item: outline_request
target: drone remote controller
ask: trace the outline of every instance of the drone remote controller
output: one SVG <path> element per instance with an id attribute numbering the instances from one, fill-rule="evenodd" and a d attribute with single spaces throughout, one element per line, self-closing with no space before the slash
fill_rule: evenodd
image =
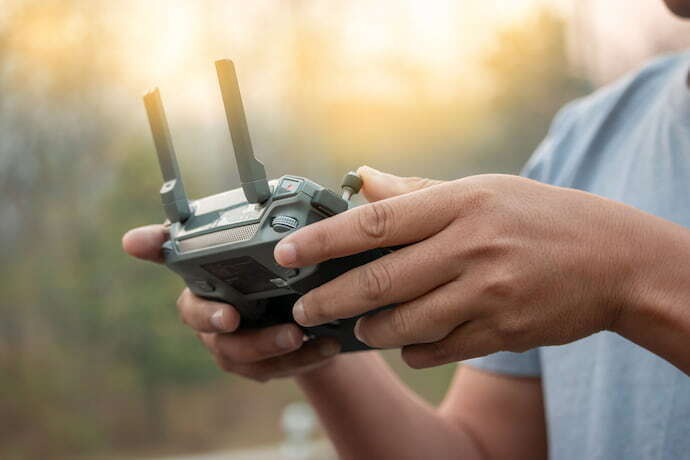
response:
<path id="1" fill-rule="evenodd" d="M 348 209 L 350 197 L 358 192 L 362 184 L 361 179 L 352 172 L 344 177 L 341 196 L 306 178 L 289 175 L 268 182 L 263 164 L 254 157 L 234 66 L 231 60 L 220 60 L 215 63 L 241 183 L 241 188 L 191 201 L 186 197 L 158 88 L 143 97 L 164 181 L 160 194 L 169 225 L 170 239 L 162 245 L 166 265 L 183 278 L 191 291 L 202 297 L 231 304 L 240 312 L 240 328 L 260 328 L 293 321 L 292 306 L 300 296 L 351 269 L 374 260 L 388 253 L 389 249 L 376 249 L 298 269 L 285 268 L 277 264 L 273 256 L 275 245 L 290 232 Z M 355 338 L 353 329 L 358 316 L 319 326 L 302 328 L 309 339 L 327 336 L 336 338 L 341 344 L 343 353 L 370 348 Z"/>

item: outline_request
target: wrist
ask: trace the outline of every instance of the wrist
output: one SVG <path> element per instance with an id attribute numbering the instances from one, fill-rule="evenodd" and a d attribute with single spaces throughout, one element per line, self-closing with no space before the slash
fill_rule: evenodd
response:
<path id="1" fill-rule="evenodd" d="M 635 265 L 623 283 L 622 304 L 620 313 L 612 325 L 611 330 L 655 352 L 668 355 L 673 353 L 674 342 L 687 339 L 690 334 L 690 231 L 683 227 L 652 216 L 643 215 L 642 223 L 637 227 L 636 236 L 628 240 L 628 245 L 634 257 L 627 260 Z"/>
<path id="2" fill-rule="evenodd" d="M 296 374 L 294 376 L 294 380 L 301 386 L 313 381 L 322 381 L 329 378 L 329 376 L 333 374 L 334 370 L 333 368 L 337 368 L 340 361 L 342 361 L 340 353 L 313 368 Z"/>
<path id="3" fill-rule="evenodd" d="M 367 361 L 371 359 L 372 355 L 378 355 L 377 351 L 362 352 L 339 354 L 330 359 L 322 365 L 302 373 L 295 375 L 294 380 L 303 391 L 308 394 L 311 391 L 322 391 L 326 388 L 330 388 L 334 387 L 333 382 L 338 381 L 346 381 L 358 375 L 365 368 Z"/>
<path id="4" fill-rule="evenodd" d="M 612 307 L 615 311 L 614 320 L 609 329 L 623 336 L 627 336 L 632 328 L 636 328 L 645 318 L 649 319 L 663 301 L 664 292 L 656 279 L 663 270 L 664 253 L 668 252 L 669 248 L 665 247 L 648 229 L 641 229 L 633 224 L 635 231 L 630 234 L 622 251 L 623 255 L 613 269 L 621 274 Z"/>
<path id="5" fill-rule="evenodd" d="M 641 316 L 641 311 L 650 304 L 645 300 L 649 294 L 642 287 L 649 284 L 648 273 L 657 262 L 653 259 L 656 251 L 651 247 L 654 238 L 649 237 L 656 222 L 649 222 L 648 218 L 660 220 L 627 206 L 617 204 L 606 209 L 606 220 L 612 224 L 603 227 L 605 237 L 601 243 L 592 245 L 595 252 L 592 256 L 591 267 L 595 269 L 596 276 L 605 281 L 595 287 L 601 290 L 598 307 L 604 310 L 602 321 L 605 329 L 623 335 L 622 331 Z"/>

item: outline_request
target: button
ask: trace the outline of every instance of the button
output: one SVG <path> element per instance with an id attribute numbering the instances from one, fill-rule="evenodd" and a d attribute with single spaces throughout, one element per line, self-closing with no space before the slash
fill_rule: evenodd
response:
<path id="1" fill-rule="evenodd" d="M 271 222 L 271 226 L 274 231 L 281 233 L 293 230 L 298 227 L 298 222 L 295 218 L 287 216 L 275 216 Z"/>
<path id="2" fill-rule="evenodd" d="M 279 184 L 274 195 L 274 199 L 279 199 L 295 195 L 299 189 L 302 182 L 301 180 L 289 178 L 284 178 Z"/>
<path id="3" fill-rule="evenodd" d="M 279 288 L 283 288 L 288 286 L 287 282 L 281 278 L 275 278 L 270 280 L 270 282 L 275 286 Z"/>
<path id="4" fill-rule="evenodd" d="M 210 282 L 203 280 L 191 280 L 190 284 L 194 287 L 196 287 L 199 291 L 204 292 L 212 292 L 216 289 L 215 288 Z"/>
<path id="5" fill-rule="evenodd" d="M 348 208 L 348 203 L 329 189 L 321 189 L 314 194 L 311 200 L 312 206 L 322 212 L 328 215 L 334 215 L 346 211 Z"/>

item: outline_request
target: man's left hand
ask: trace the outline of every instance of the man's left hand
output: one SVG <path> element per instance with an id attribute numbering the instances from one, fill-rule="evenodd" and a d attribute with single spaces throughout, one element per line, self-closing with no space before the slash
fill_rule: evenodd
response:
<path id="1" fill-rule="evenodd" d="M 642 211 L 587 193 L 543 184 L 511 175 L 480 175 L 447 182 L 395 177 L 364 167 L 359 171 L 364 181 L 363 192 L 372 202 L 303 228 L 283 239 L 274 252 L 277 262 L 288 267 L 301 267 L 375 248 L 408 245 L 367 265 L 360 266 L 305 294 L 292 309 L 297 322 L 308 327 L 364 313 L 384 305 L 398 303 L 397 307 L 359 319 L 356 330 L 358 338 L 372 347 L 388 348 L 403 347 L 403 358 L 411 367 L 425 367 L 481 356 L 502 350 L 521 351 L 544 345 L 564 344 L 611 327 L 626 308 L 628 293 L 636 271 L 635 244 L 630 238 Z"/>

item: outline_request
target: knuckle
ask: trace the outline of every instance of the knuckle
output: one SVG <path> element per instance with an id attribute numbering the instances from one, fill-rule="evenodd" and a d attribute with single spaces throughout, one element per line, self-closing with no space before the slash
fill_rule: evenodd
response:
<path id="1" fill-rule="evenodd" d="M 390 321 L 390 325 L 394 333 L 399 337 L 404 340 L 410 339 L 412 329 L 411 324 L 411 320 L 408 314 L 405 309 L 401 308 L 394 308 L 391 313 Z"/>
<path id="2" fill-rule="evenodd" d="M 505 350 L 512 349 L 520 344 L 523 338 L 525 330 L 520 320 L 510 316 L 501 316 L 493 322 L 493 330 L 500 344 L 501 348 Z"/>
<path id="3" fill-rule="evenodd" d="M 393 220 L 392 218 L 393 212 L 390 204 L 384 200 L 366 205 L 361 208 L 362 210 L 358 215 L 358 230 L 365 238 L 377 241 L 383 240 L 390 232 L 390 226 Z"/>
<path id="4" fill-rule="evenodd" d="M 410 367 L 414 369 L 418 368 L 414 359 L 411 352 L 410 353 L 411 348 L 409 346 L 407 347 L 403 347 L 401 350 L 401 357 L 404 362 Z"/>
<path id="5" fill-rule="evenodd" d="M 359 278 L 359 284 L 364 298 L 370 301 L 376 301 L 390 294 L 392 287 L 392 279 L 390 270 L 387 264 L 379 261 L 368 264 L 360 271 Z"/>
<path id="6" fill-rule="evenodd" d="M 321 253 L 328 255 L 333 253 L 334 241 L 332 233 L 327 227 L 321 226 L 318 231 L 315 231 L 313 236 L 314 240 L 315 246 L 318 247 Z"/>
<path id="7" fill-rule="evenodd" d="M 214 353 L 215 360 L 219 368 L 225 372 L 233 373 L 237 373 L 234 363 L 226 357 L 218 353 Z"/>
<path id="8" fill-rule="evenodd" d="M 492 271 L 488 279 L 493 279 L 493 276 L 503 274 L 498 270 L 507 270 L 506 261 L 511 260 L 511 254 L 514 254 L 516 250 L 516 242 L 512 236 L 506 234 L 504 229 L 499 225 L 478 225 L 476 228 L 467 232 L 466 244 L 460 245 L 453 251 L 454 255 L 462 260 L 470 260 L 491 262 Z"/>
<path id="9" fill-rule="evenodd" d="M 497 191 L 486 185 L 474 185 L 464 197 L 462 204 L 463 209 L 465 209 L 468 214 L 481 211 L 485 211 L 495 205 L 498 197 Z"/>
<path id="10" fill-rule="evenodd" d="M 401 354 L 403 361 L 410 367 L 414 369 L 421 369 L 427 367 L 431 365 L 429 358 L 430 355 L 425 351 L 427 350 L 422 351 L 415 347 L 403 347 Z"/>
<path id="11" fill-rule="evenodd" d="M 434 342 L 430 344 L 430 352 L 433 363 L 444 363 L 450 361 L 452 356 L 452 351 L 446 341 L 440 341 L 438 342 Z"/>
<path id="12" fill-rule="evenodd" d="M 515 298 L 519 292 L 519 281 L 517 276 L 513 273 L 506 271 L 500 271 L 488 277 L 482 289 L 484 296 L 492 299 L 503 300 L 507 300 Z"/>
<path id="13" fill-rule="evenodd" d="M 322 298 L 320 289 L 317 288 L 306 296 L 304 300 L 304 315 L 309 323 L 310 324 L 314 323 L 317 324 L 329 319 L 328 311 L 326 305 L 328 305 L 327 300 Z"/>
<path id="14" fill-rule="evenodd" d="M 451 224 L 454 231 L 463 231 L 464 240 L 458 244 L 456 233 L 450 232 L 443 235 L 444 239 L 440 240 L 444 245 L 440 246 L 446 255 L 461 266 L 469 262 L 478 265 L 481 269 L 474 284 L 480 289 L 490 284 L 496 280 L 501 281 L 515 280 L 525 270 L 524 257 L 524 242 L 522 242 L 504 226 L 483 222 L 476 222 L 478 225 L 467 225 L 459 220 Z"/>

